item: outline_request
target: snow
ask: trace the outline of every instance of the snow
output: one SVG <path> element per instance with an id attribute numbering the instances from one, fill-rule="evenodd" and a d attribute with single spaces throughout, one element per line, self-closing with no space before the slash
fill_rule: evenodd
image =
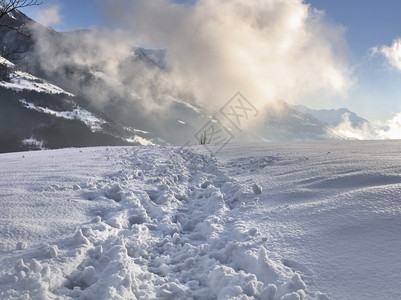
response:
<path id="1" fill-rule="evenodd" d="M 145 146 L 154 145 L 156 144 L 149 140 L 139 136 L 135 136 L 131 138 L 127 138 L 126 141 L 132 143 L 140 143 L 138 144 Z"/>
<path id="2" fill-rule="evenodd" d="M 0 65 L 5 66 L 8 68 L 14 68 L 15 66 L 15 64 L 4 58 L 5 57 L 0 56 Z"/>
<path id="3" fill-rule="evenodd" d="M 186 101 L 180 99 L 174 98 L 176 97 L 169 96 L 168 99 L 169 99 L 173 102 L 180 104 L 184 106 L 190 110 L 194 111 L 194 112 L 202 114 L 202 112 L 200 108 L 196 106 L 191 104 Z"/>
<path id="4" fill-rule="evenodd" d="M 63 94 L 67 96 L 74 97 L 74 94 L 67 92 L 61 88 L 46 81 L 30 74 L 29 73 L 18 70 L 15 69 L 15 64 L 0 56 L 0 65 L 6 66 L 10 72 L 10 76 L 9 80 L 5 81 L 0 81 L 0 87 L 2 87 L 14 90 L 18 92 L 25 90 L 31 91 L 35 91 L 40 93 L 57 94 Z"/>
<path id="5" fill-rule="evenodd" d="M 146 138 L 140 135 L 150 136 L 150 133 L 146 131 L 141 130 L 128 127 L 123 127 L 125 131 L 129 132 L 134 134 L 134 136 L 129 137 L 131 138 L 126 138 L 126 141 L 130 143 L 138 143 L 143 146 L 153 146 L 157 145 L 157 143 L 148 138 Z M 160 143 L 164 143 L 166 142 L 160 139 L 159 141 Z"/>
<path id="6" fill-rule="evenodd" d="M 74 95 L 66 91 L 55 85 L 51 84 L 44 80 L 34 76 L 28 73 L 16 70 L 16 71 L 11 72 L 9 81 L 0 81 L 0 86 L 6 88 L 14 90 L 18 92 L 23 90 L 34 91 L 41 93 L 41 92 L 51 94 L 64 94 L 73 97 Z M 9 62 L 3 58 L 0 61 L 0 63 L 3 63 L 3 60 Z"/>
<path id="7" fill-rule="evenodd" d="M 109 147 L 51 150 L 0 155 L 0 299 L 282 299 L 401 299 L 399 284 L 401 280 L 401 217 L 401 172 L 400 141 L 355 142 L 268 143 L 245 145 L 229 145 L 217 153 L 209 153 L 214 147 Z"/>
<path id="8" fill-rule="evenodd" d="M 23 145 L 30 146 L 34 149 L 44 149 L 43 146 L 43 141 L 39 141 L 32 137 L 28 139 L 24 139 L 22 142 Z"/>
<path id="9" fill-rule="evenodd" d="M 46 107 L 36 106 L 32 103 L 28 102 L 21 98 L 20 103 L 27 108 L 39 112 L 52 115 L 58 118 L 63 118 L 67 119 L 72 120 L 76 119 L 81 121 L 87 125 L 94 132 L 102 130 L 102 125 L 108 122 L 102 119 L 97 117 L 90 112 L 84 109 L 77 105 L 75 107 L 72 111 L 63 111 L 59 112 Z"/>
<path id="10" fill-rule="evenodd" d="M 11 11 L 10 13 L 9 11 L 8 16 L 15 20 L 17 20 L 17 19 Z"/>

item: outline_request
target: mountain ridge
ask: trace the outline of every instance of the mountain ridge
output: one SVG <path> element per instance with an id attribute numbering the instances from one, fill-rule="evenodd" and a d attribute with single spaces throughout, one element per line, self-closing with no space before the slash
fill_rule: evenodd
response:
<path id="1" fill-rule="evenodd" d="M 350 121 L 353 127 L 360 127 L 364 125 L 369 123 L 369 121 L 359 116 L 355 113 L 346 108 L 332 109 L 311 109 L 303 105 L 294 105 L 294 109 L 295 109 L 303 113 L 309 114 L 313 116 L 319 120 L 331 126 L 337 126 L 344 121 L 344 114 L 348 115 Z"/>

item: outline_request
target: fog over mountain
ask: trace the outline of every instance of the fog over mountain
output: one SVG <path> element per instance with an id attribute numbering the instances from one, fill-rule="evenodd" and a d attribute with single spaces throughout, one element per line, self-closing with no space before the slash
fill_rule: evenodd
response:
<path id="1" fill-rule="evenodd" d="M 298 106 L 293 107 L 287 103 L 318 88 L 329 88 L 341 93 L 346 87 L 348 72 L 342 56 L 334 52 L 319 53 L 326 59 L 324 66 L 313 60 L 314 44 L 320 44 L 323 49 L 341 40 L 341 33 L 334 28 L 331 37 L 324 37 L 316 30 L 314 25 L 328 26 L 318 14 L 303 5 L 293 6 L 273 1 L 274 5 L 259 12 L 260 6 L 239 1 L 246 9 L 241 13 L 228 4 L 217 7 L 226 14 L 227 25 L 218 14 L 213 22 L 203 16 L 214 12 L 207 4 L 188 7 L 172 6 L 166 1 L 157 1 L 161 8 L 166 8 L 158 20 L 160 27 L 145 29 L 146 17 L 154 19 L 152 5 L 141 3 L 133 22 L 128 22 L 127 16 L 121 14 L 120 23 L 125 25 L 125 30 L 84 30 L 61 33 L 37 23 L 19 11 L 5 17 L 11 22 L 19 22 L 28 24 L 26 31 L 30 37 L 22 36 L 4 28 L 0 29 L 1 46 L 4 53 L 23 49 L 21 57 L 7 57 L 13 64 L 0 85 L 1 99 L 1 152 L 14 151 L 36 148 L 55 148 L 75 146 L 143 144 L 199 144 L 200 134 L 207 133 L 209 143 L 261 141 L 316 140 L 331 138 L 356 138 L 332 129 L 347 123 L 344 117 L 351 116 L 350 126 L 357 129 L 371 124 L 346 110 L 328 111 L 314 111 Z M 241 51 L 229 51 L 229 47 L 247 34 L 252 35 L 265 48 L 263 56 L 256 45 L 240 44 L 244 47 Z M 270 22 L 253 24 L 249 18 L 264 18 L 280 12 L 283 18 Z M 299 30 L 313 34 L 314 38 L 301 43 L 298 39 Z M 243 33 L 229 32 L 229 27 L 237 19 Z M 303 74 L 304 64 L 315 66 L 313 77 Z M 177 19 L 184 24 L 187 31 L 177 32 Z M 216 28 L 228 38 L 217 42 Z M 316 76 L 323 76 L 334 75 L 325 82 L 316 80 Z M 145 43 L 161 47 L 147 48 L 137 46 Z M 198 35 L 193 36 L 195 23 L 199 25 Z M 52 88 L 37 89 L 38 85 L 51 85 Z M 290 58 L 299 55 L 303 59 L 295 62 Z M 263 68 L 254 68 L 260 61 L 264 62 Z M 279 34 L 283 25 L 287 32 L 283 35 Z M 294 47 L 286 49 L 286 43 L 292 43 Z M 93 118 L 98 127 L 93 127 Z M 329 67 L 333 72 L 326 72 Z"/>

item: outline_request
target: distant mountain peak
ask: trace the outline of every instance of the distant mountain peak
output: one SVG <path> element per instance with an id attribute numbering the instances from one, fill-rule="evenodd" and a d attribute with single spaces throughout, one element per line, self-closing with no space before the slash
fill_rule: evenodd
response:
<path id="1" fill-rule="evenodd" d="M 355 113 L 346 108 L 332 109 L 323 109 L 317 110 L 311 109 L 303 105 L 295 105 L 294 108 L 298 111 L 303 113 L 312 115 L 320 121 L 324 123 L 334 127 L 340 125 L 344 120 L 344 115 L 347 114 L 350 121 L 353 127 L 360 127 L 364 125 L 369 123 L 369 121 L 359 116 Z"/>

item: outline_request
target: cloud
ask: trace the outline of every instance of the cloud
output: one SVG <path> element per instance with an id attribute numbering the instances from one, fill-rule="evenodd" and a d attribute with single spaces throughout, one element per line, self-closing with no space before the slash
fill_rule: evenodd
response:
<path id="1" fill-rule="evenodd" d="M 399 37 L 394 39 L 392 45 L 390 46 L 383 45 L 383 46 L 373 48 L 372 50 L 373 54 L 380 54 L 384 56 L 387 59 L 388 63 L 399 71 L 401 71 L 401 37 L 400 39 Z"/>
<path id="2" fill-rule="evenodd" d="M 82 31 L 65 33 L 57 35 L 40 26 L 33 26 L 35 42 L 35 52 L 40 62 L 40 66 L 42 70 L 55 79 L 61 80 L 62 84 L 75 91 L 78 91 L 87 97 L 95 106 L 100 107 L 108 102 L 113 100 L 112 93 L 117 95 L 122 85 L 121 79 L 123 79 L 121 63 L 128 58 L 132 56 L 132 48 L 128 43 L 120 42 L 125 40 L 125 36 L 116 30 L 112 32 L 107 30 L 97 31 Z"/>
<path id="3" fill-rule="evenodd" d="M 54 26 L 60 24 L 62 17 L 60 13 L 60 5 L 58 4 L 53 4 L 53 5 L 45 7 L 46 8 L 35 10 L 34 15 L 34 19 L 41 24 L 45 26 Z"/>
<path id="4" fill-rule="evenodd" d="M 353 125 L 350 119 L 350 115 L 346 112 L 342 117 L 342 122 L 338 125 L 332 128 L 328 128 L 328 134 L 330 137 L 344 139 L 365 140 L 378 139 L 378 136 L 376 132 L 377 128 L 375 128 L 372 124 L 368 123 L 363 123 L 362 126 L 353 126 Z"/>
<path id="5" fill-rule="evenodd" d="M 326 21 L 323 13 L 298 0 L 199 0 L 190 5 L 166 0 L 96 0 L 97 5 L 107 17 L 114 30 L 98 28 L 87 32 L 65 34 L 55 41 L 55 36 L 37 28 L 36 36 L 36 51 L 43 69 L 54 78 L 63 78 L 64 86 L 70 84 L 73 92 L 79 94 L 78 89 L 100 110 L 115 105 L 117 98 L 141 104 L 141 112 L 149 116 L 149 123 L 158 124 L 163 119 L 178 117 L 170 115 L 171 97 L 195 102 L 213 116 L 239 90 L 261 113 L 278 100 L 294 103 L 314 92 L 345 96 L 353 81 L 352 72 L 347 61 L 347 44 L 344 38 L 344 28 Z M 166 49 L 164 68 L 156 68 L 138 59 L 133 46 L 142 46 L 153 49 Z M 84 69 L 86 73 L 76 71 Z"/>
<path id="6" fill-rule="evenodd" d="M 390 119 L 385 122 L 365 123 L 361 126 L 357 127 L 352 125 L 352 123 L 348 114 L 343 114 L 343 122 L 337 126 L 328 130 L 329 136 L 336 138 L 348 139 L 365 140 L 373 140 L 396 139 L 401 139 L 401 113 L 397 113 Z"/>
<path id="7" fill-rule="evenodd" d="M 171 69 L 171 82 L 179 89 L 191 93 L 200 104 L 217 109 L 238 90 L 252 99 L 259 108 L 278 99 L 295 103 L 299 98 L 317 90 L 323 89 L 330 93 L 345 94 L 352 82 L 351 72 L 347 64 L 346 55 L 347 44 L 343 37 L 344 31 L 342 27 L 327 23 L 324 19 L 324 14 L 311 8 L 300 0 L 199 0 L 193 5 L 180 5 L 172 1 L 164 0 L 145 1 L 137 0 L 121 0 L 117 1 L 102 1 L 104 10 L 115 23 L 127 29 L 133 41 L 140 45 L 168 49 L 167 61 Z"/>

